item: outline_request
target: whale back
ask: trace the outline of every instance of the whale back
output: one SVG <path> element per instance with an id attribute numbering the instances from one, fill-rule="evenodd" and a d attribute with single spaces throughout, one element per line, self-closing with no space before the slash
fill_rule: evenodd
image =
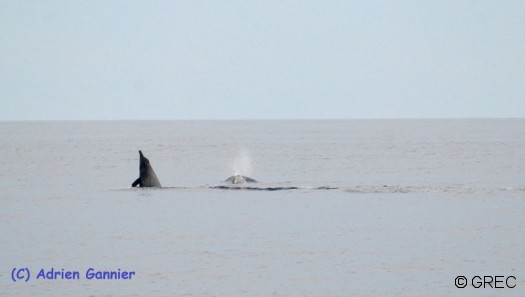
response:
<path id="1" fill-rule="evenodd" d="M 256 180 L 249 177 L 244 176 L 240 175 L 234 175 L 225 180 L 225 182 L 233 184 L 238 184 L 251 183 L 255 183 L 256 181 Z"/>

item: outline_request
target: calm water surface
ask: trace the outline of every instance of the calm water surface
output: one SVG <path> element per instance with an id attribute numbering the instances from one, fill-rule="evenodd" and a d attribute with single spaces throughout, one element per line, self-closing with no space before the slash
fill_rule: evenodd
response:
<path id="1" fill-rule="evenodd" d="M 0 204 L 0 294 L 7 296 L 43 296 L 74 295 L 91 296 L 496 296 L 503 291 L 456 289 L 453 282 L 457 275 L 514 275 L 517 279 L 517 288 L 504 291 L 506 296 L 523 296 L 525 289 L 525 218 L 525 120 L 360 120 L 338 121 L 220 121 L 0 122 Z M 28 267 L 34 275 L 40 269 L 63 269 L 84 272 L 91 267 L 101 270 L 133 270 L 137 276 L 131 280 L 34 280 L 27 283 L 11 282 L 11 270 L 15 267 Z M 138 149 L 148 157 L 165 189 L 136 189 L 129 186 L 138 176 Z M 262 191 L 213 189 L 234 173 L 244 174 L 260 181 L 253 186 Z M 291 190 L 264 191 L 268 188 L 295 188 Z"/>

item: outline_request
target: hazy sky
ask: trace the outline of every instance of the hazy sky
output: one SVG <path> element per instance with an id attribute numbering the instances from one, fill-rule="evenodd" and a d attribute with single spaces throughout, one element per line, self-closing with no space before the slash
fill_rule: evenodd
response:
<path id="1" fill-rule="evenodd" d="M 77 119 L 231 119 L 320 118 L 415 118 L 438 117 L 525 117 L 525 1 L 443 1 L 206 1 L 3 1 L 0 8 L 0 120 Z"/>

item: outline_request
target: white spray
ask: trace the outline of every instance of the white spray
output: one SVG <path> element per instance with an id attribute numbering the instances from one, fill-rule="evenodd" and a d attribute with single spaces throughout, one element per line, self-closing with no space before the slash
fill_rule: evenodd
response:
<path id="1" fill-rule="evenodd" d="M 251 176 L 252 170 L 252 166 L 251 157 L 247 149 L 243 148 L 241 148 L 235 160 L 233 165 L 233 169 L 234 175 L 238 175 Z"/>

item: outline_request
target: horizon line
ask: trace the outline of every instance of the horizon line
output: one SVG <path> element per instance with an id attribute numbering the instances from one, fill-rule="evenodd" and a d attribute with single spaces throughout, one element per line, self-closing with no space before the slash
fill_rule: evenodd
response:
<path id="1" fill-rule="evenodd" d="M 121 122 L 130 121 L 128 122 L 137 121 L 158 121 L 156 122 L 169 121 L 341 121 L 364 120 L 514 120 L 525 119 L 525 117 L 364 117 L 362 118 L 255 118 L 249 119 L 245 118 L 231 119 L 224 118 L 206 119 L 202 118 L 188 119 L 26 119 L 0 120 L 1 123 L 14 122 Z"/>

